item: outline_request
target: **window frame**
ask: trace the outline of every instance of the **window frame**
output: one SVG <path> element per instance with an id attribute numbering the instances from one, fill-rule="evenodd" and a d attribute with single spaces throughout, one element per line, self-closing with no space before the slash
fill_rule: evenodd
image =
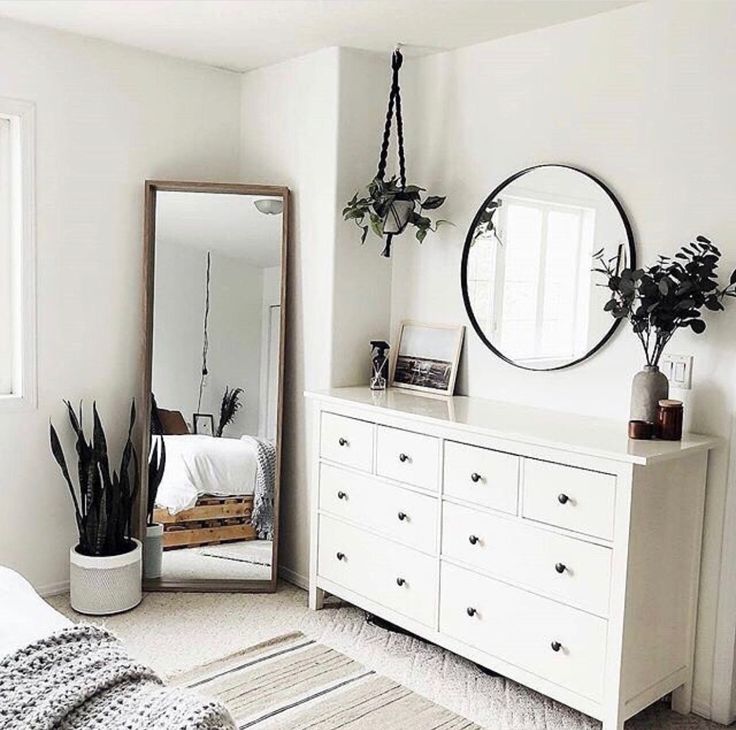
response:
<path id="1" fill-rule="evenodd" d="M 540 344 L 544 318 L 544 302 L 546 290 L 546 264 L 549 253 L 548 225 L 550 214 L 554 212 L 571 213 L 575 214 L 578 220 L 579 235 L 577 240 L 576 261 L 580 260 L 581 249 L 585 244 L 586 217 L 591 215 L 594 221 L 597 213 L 594 202 L 566 196 L 563 201 L 547 199 L 545 195 L 537 192 L 498 196 L 504 202 L 499 209 L 500 213 L 498 224 L 499 235 L 503 240 L 508 224 L 509 207 L 516 205 L 533 209 L 539 212 L 541 220 L 540 249 L 540 258 L 536 281 L 536 309 L 534 321 L 535 343 Z M 494 318 L 492 330 L 495 339 L 498 335 L 498 322 L 503 319 L 503 300 L 505 284 L 506 251 L 500 247 L 496 249 L 496 259 L 494 263 L 494 272 L 496 279 L 494 286 Z M 574 351 L 560 355 L 539 353 L 536 349 L 534 355 L 522 359 L 517 353 L 508 356 L 537 366 L 563 359 L 569 360 L 575 357 Z M 571 325 L 572 338 L 574 342 L 579 335 L 581 325 L 579 309 L 575 307 L 574 318 Z M 575 300 L 579 299 L 581 292 L 579 269 L 576 273 L 575 288 Z"/>
<path id="2" fill-rule="evenodd" d="M 11 154 L 11 227 L 10 246 L 14 296 L 12 333 L 15 339 L 13 350 L 13 385 L 10 393 L 0 393 L 0 412 L 30 410 L 37 408 L 36 298 L 36 231 L 35 208 L 35 104 L 29 101 L 0 97 L 0 117 L 10 120 Z"/>

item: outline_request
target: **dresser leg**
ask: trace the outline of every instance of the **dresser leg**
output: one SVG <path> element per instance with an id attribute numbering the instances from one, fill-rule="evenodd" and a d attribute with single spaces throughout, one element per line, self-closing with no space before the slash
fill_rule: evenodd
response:
<path id="1" fill-rule="evenodd" d="M 692 710 L 692 680 L 691 680 L 674 690 L 672 694 L 671 707 L 674 712 L 684 715 L 690 714 Z"/>
<path id="2" fill-rule="evenodd" d="M 315 611 L 320 610 L 323 608 L 325 596 L 325 591 L 313 585 L 310 585 L 309 592 L 309 608 Z"/>

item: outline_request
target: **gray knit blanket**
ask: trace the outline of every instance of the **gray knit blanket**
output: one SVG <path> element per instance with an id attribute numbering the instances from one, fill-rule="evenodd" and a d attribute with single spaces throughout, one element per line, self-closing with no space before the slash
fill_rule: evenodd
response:
<path id="1" fill-rule="evenodd" d="M 95 626 L 78 625 L 64 629 L 8 655 L 0 661 L 0 727 L 4 730 L 88 730 L 94 728 L 116 730 L 234 730 L 234 724 L 227 710 L 220 703 L 183 689 L 166 687 L 152 670 L 130 658 L 119 641 L 108 632 Z"/>
<path id="2" fill-rule="evenodd" d="M 274 529 L 274 499 L 276 472 L 276 450 L 274 444 L 267 440 L 247 435 L 240 437 L 254 446 L 256 453 L 257 465 L 252 514 L 251 521 L 260 539 L 272 540 Z"/>

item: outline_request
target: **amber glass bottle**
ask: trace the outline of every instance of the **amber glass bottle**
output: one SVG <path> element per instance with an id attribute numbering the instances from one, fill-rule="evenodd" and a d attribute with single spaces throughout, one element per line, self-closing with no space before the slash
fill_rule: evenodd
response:
<path id="1" fill-rule="evenodd" d="M 657 419 L 657 437 L 663 440 L 670 440 L 674 441 L 681 440 L 682 436 L 683 420 L 683 402 L 675 400 L 665 399 L 658 402 Z"/>

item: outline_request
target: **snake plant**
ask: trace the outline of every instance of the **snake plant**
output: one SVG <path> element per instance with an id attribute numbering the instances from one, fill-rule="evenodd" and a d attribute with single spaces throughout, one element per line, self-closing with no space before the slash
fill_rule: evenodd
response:
<path id="1" fill-rule="evenodd" d="M 127 436 L 118 470 L 110 471 L 106 435 L 95 404 L 93 406 L 93 422 L 92 437 L 89 441 L 84 431 L 81 403 L 77 414 L 69 401 L 64 401 L 67 408 L 70 424 L 76 436 L 77 468 L 78 487 L 74 487 L 60 440 L 54 426 L 50 423 L 50 443 L 52 453 L 61 470 L 72 499 L 79 536 L 77 550 L 80 554 L 99 557 L 123 554 L 135 548 L 131 539 L 132 513 L 139 486 L 138 461 L 135 449 L 132 443 L 132 432 L 136 415 L 134 401 L 131 406 Z"/>
<path id="2" fill-rule="evenodd" d="M 148 466 L 147 497 L 147 524 L 151 527 L 154 523 L 154 513 L 158 489 L 163 478 L 166 465 L 166 450 L 164 438 L 164 431 L 156 401 L 155 396 L 151 393 L 151 445 Z"/>

